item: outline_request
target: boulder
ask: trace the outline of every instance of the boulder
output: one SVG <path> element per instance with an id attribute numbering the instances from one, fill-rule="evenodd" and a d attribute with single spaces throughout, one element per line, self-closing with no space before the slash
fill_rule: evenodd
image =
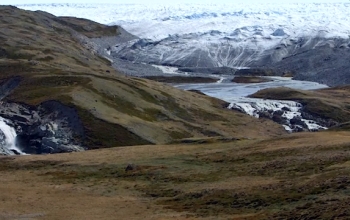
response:
<path id="1" fill-rule="evenodd" d="M 278 114 L 274 114 L 272 117 L 272 120 L 277 123 L 282 124 L 286 124 L 287 122 L 285 118 Z"/>
<path id="2" fill-rule="evenodd" d="M 308 129 L 308 128 L 307 124 L 303 121 L 302 122 L 302 118 L 300 116 L 296 116 L 290 120 L 290 124 L 292 125 L 296 125 L 296 127 L 300 127 L 303 128 Z"/>
<path id="3" fill-rule="evenodd" d="M 134 171 L 138 169 L 138 166 L 134 164 L 128 164 L 126 168 L 125 167 L 125 172 L 132 171 Z"/>

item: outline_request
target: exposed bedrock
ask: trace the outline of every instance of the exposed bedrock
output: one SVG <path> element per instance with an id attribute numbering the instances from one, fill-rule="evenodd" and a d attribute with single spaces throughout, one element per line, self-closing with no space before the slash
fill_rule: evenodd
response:
<path id="1" fill-rule="evenodd" d="M 0 110 L 0 116 L 7 119 L 7 124 L 14 128 L 17 134 L 16 140 L 16 144 L 19 149 L 25 153 L 32 154 L 60 153 L 64 152 L 81 151 L 85 149 L 82 146 L 82 142 L 84 135 L 84 131 L 83 126 L 75 110 L 56 101 L 47 101 L 36 107 L 24 105 L 16 103 L 2 103 Z"/>
<path id="2" fill-rule="evenodd" d="M 304 51 L 300 53 L 286 57 L 281 61 L 268 65 L 276 70 L 277 74 L 281 74 L 291 72 L 295 79 L 300 80 L 314 81 L 332 86 L 350 84 L 350 52 L 349 43 L 343 43 L 339 40 L 332 43 L 321 45 L 314 49 Z"/>
<path id="3" fill-rule="evenodd" d="M 237 110 L 255 117 L 260 118 L 265 118 L 270 119 L 279 124 L 283 125 L 287 131 L 293 132 L 308 131 L 315 131 L 322 130 L 337 124 L 335 121 L 329 120 L 323 118 L 307 112 L 307 111 L 300 103 L 292 101 L 282 100 L 263 100 L 257 99 L 245 98 L 240 101 L 235 103 L 231 103 L 228 108 Z"/>
<path id="4" fill-rule="evenodd" d="M 8 155 L 20 153 L 13 150 L 31 154 L 56 153 L 78 151 L 85 150 L 82 146 L 84 135 L 84 128 L 75 109 L 65 105 L 57 101 L 46 101 L 37 106 L 31 106 L 19 103 L 0 101 L 0 122 L 2 123 L 0 127 L 0 154 Z M 3 80 L 0 84 L 0 100 L 9 95 L 20 83 L 21 77 L 13 77 Z"/>

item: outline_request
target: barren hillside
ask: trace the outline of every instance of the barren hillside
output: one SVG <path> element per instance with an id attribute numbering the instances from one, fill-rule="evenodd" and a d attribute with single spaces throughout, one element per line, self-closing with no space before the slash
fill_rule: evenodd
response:
<path id="1" fill-rule="evenodd" d="M 76 110 L 84 128 L 84 134 L 78 138 L 83 139 L 83 145 L 90 149 L 104 147 L 146 144 L 170 143 L 175 140 L 186 138 L 216 136 L 231 138 L 247 138 L 264 137 L 284 133 L 278 125 L 265 121 L 254 119 L 242 114 L 225 109 L 225 103 L 221 101 L 198 94 L 179 90 L 163 84 L 143 79 L 127 77 L 115 71 L 108 60 L 96 55 L 97 46 L 88 37 L 95 38 L 102 36 L 118 36 L 120 28 L 116 26 L 106 26 L 83 19 L 63 17 L 59 18 L 44 12 L 33 12 L 21 10 L 14 7 L 2 6 L 1 10 L 0 37 L 0 68 L 1 74 L 0 79 L 3 83 L 3 96 L 10 94 L 2 100 L 6 102 L 23 103 L 32 106 L 39 106 L 47 101 L 57 101 Z M 16 76 L 20 81 L 18 85 L 8 88 L 6 82 Z M 6 118 L 6 114 L 1 115 Z"/>

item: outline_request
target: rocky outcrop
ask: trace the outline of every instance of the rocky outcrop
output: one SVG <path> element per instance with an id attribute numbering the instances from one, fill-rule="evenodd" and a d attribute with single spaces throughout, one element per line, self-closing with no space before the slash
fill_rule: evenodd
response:
<path id="1" fill-rule="evenodd" d="M 18 103 L 1 101 L 0 110 L 0 116 L 3 123 L 6 123 L 6 129 L 8 130 L 8 125 L 13 128 L 10 133 L 15 133 L 18 135 L 10 142 L 17 142 L 15 143 L 9 143 L 8 136 L 4 132 L 10 132 L 1 130 L 0 133 L 0 154 L 4 154 L 6 155 L 19 153 L 18 151 L 29 154 L 58 153 L 85 150 L 82 146 L 82 140 L 84 136 L 84 128 L 75 109 L 68 107 L 57 101 L 47 101 L 42 103 L 38 106 L 31 106 Z M 13 77 L 8 79 L 4 79 L 0 85 L 0 100 L 1 100 L 8 95 L 19 85 L 21 81 L 20 77 Z M 13 145 L 11 149 L 7 149 L 11 144 Z"/>
<path id="2" fill-rule="evenodd" d="M 285 71 L 293 72 L 294 78 L 298 80 L 302 80 L 313 81 L 333 86 L 349 84 L 350 82 L 350 65 L 348 61 L 350 60 L 350 42 L 343 39 L 335 39 L 328 42 L 323 42 L 319 45 L 307 50 L 303 50 L 284 58 L 278 62 L 269 64 L 270 67 L 276 70 L 277 74 L 282 75 Z"/>
<path id="3" fill-rule="evenodd" d="M 266 118 L 272 120 L 277 123 L 283 125 L 286 130 L 290 132 L 312 131 L 316 131 L 326 129 L 332 125 L 333 125 L 331 121 L 315 115 L 308 113 L 304 106 L 299 103 L 294 101 L 278 100 L 264 100 L 245 98 L 245 99 L 235 103 L 231 103 L 228 108 L 237 110 L 255 117 L 260 118 Z"/>
<path id="4" fill-rule="evenodd" d="M 47 101 L 36 107 L 24 105 L 16 103 L 2 103 L 0 110 L 0 116 L 7 119 L 10 126 L 14 127 L 17 133 L 16 144 L 19 149 L 25 153 L 34 154 L 60 153 L 64 152 L 81 151 L 85 149 L 82 146 L 82 142 L 84 135 L 84 129 L 76 111 L 74 109 L 64 105 L 57 101 Z"/>

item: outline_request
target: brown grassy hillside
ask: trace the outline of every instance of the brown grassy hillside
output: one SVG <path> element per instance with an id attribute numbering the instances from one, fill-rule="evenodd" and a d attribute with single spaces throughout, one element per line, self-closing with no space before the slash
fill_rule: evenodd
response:
<path id="1" fill-rule="evenodd" d="M 125 77 L 114 70 L 111 66 L 109 61 L 95 54 L 96 45 L 90 42 L 88 37 L 110 36 L 119 34 L 117 26 L 105 26 L 88 20 L 64 17 L 60 18 L 44 12 L 33 12 L 21 10 L 8 6 L 0 6 L 0 80 L 4 81 L 18 75 L 21 79 L 20 85 L 5 100 L 37 105 L 47 100 L 57 100 L 77 109 L 84 125 L 86 133 L 85 144 L 90 148 L 95 148 L 128 145 L 168 143 L 183 138 L 216 136 L 227 137 L 264 137 L 283 133 L 281 127 L 267 121 L 257 120 L 242 114 L 225 109 L 222 101 L 206 97 L 196 93 L 181 91 L 165 85 L 144 79 Z"/>
<path id="2" fill-rule="evenodd" d="M 93 37 L 118 33 L 118 27 L 106 27 L 83 19 L 57 18 L 44 12 L 28 12 L 12 7 L 0 7 L 0 83 L 17 75 L 21 80 L 19 85 L 5 100 L 37 105 L 46 100 L 57 100 L 78 110 L 87 134 L 86 143 L 90 148 L 113 147 L 108 149 L 99 149 L 76 153 L 0 157 L 0 219 L 51 219 L 209 219 L 349 219 L 350 191 L 350 133 L 345 126 L 340 130 L 306 133 L 285 134 L 278 125 L 268 121 L 260 120 L 223 108 L 224 102 L 195 93 L 178 90 L 163 84 L 142 79 L 125 77 L 111 68 L 108 61 L 95 55 L 93 51 L 94 46 L 83 33 Z M 315 91 L 304 91 L 282 88 L 260 91 L 256 96 L 267 98 L 289 99 L 301 101 L 312 111 L 344 122 L 349 121 L 347 108 L 350 96 L 348 86 Z M 155 143 L 159 145 L 116 147 L 122 145 L 138 145 Z"/>
<path id="3" fill-rule="evenodd" d="M 0 157 L 0 219 L 348 219 L 350 215 L 349 209 L 350 157 L 350 132 L 319 132 L 317 133 L 300 133 L 262 141 L 248 140 L 241 140 L 226 142 L 219 141 L 207 144 L 139 146 L 95 150 L 77 153 L 15 157 Z"/>

